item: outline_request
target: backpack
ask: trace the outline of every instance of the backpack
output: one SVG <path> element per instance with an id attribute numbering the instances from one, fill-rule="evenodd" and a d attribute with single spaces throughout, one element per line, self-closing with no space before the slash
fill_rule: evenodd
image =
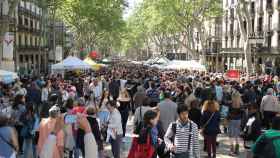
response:
<path id="1" fill-rule="evenodd" d="M 174 144 L 176 133 L 177 123 L 175 122 L 173 122 L 171 127 L 173 134 L 173 138 L 172 136 L 171 140 Z M 191 139 L 192 128 L 192 124 L 190 121 L 190 125 L 189 132 L 190 133 L 188 139 L 188 151 L 190 151 Z M 170 151 L 168 151 L 168 154 L 173 153 Z"/>
<path id="2" fill-rule="evenodd" d="M 269 138 L 266 136 L 264 136 L 263 139 L 261 139 L 258 141 L 255 149 L 254 158 L 277 158 L 276 150 L 280 150 L 275 147 L 273 142 L 277 140 L 280 140 L 280 136 L 276 136 Z"/>

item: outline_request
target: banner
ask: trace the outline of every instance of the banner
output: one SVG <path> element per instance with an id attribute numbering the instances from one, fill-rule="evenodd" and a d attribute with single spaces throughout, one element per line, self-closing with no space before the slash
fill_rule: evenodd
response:
<path id="1" fill-rule="evenodd" d="M 3 58 L 6 60 L 13 60 L 13 56 L 14 44 L 14 33 L 10 32 L 6 32 L 4 37 L 3 44 Z"/>
<path id="2" fill-rule="evenodd" d="M 234 79 L 232 80 L 240 79 L 240 74 L 238 70 L 228 70 L 226 74 L 226 77 L 229 79 Z"/>

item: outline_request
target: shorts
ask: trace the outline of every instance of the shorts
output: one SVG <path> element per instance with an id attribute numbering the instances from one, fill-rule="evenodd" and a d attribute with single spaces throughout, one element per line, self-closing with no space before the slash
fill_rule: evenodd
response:
<path id="1" fill-rule="evenodd" d="M 239 137 L 241 132 L 240 130 L 241 126 L 241 120 L 229 120 L 228 125 L 228 131 L 229 137 Z"/>

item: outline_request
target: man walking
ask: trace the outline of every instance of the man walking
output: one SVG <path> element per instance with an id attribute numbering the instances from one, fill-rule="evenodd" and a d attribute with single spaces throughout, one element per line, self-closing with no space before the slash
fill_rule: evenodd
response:
<path id="1" fill-rule="evenodd" d="M 188 107 L 186 106 L 178 106 L 177 110 L 179 117 L 177 121 L 170 124 L 164 137 L 164 140 L 167 146 L 167 147 L 171 153 L 172 158 L 200 158 L 200 151 L 199 142 L 198 129 L 197 125 L 188 118 Z"/>
<path id="2" fill-rule="evenodd" d="M 171 100 L 171 92 L 169 91 L 165 91 L 164 93 L 164 97 L 165 99 L 161 102 L 159 103 L 160 117 L 160 121 L 162 124 L 162 126 L 165 133 L 170 123 L 175 121 L 177 118 L 177 111 L 176 113 L 177 108 L 177 104 Z"/>

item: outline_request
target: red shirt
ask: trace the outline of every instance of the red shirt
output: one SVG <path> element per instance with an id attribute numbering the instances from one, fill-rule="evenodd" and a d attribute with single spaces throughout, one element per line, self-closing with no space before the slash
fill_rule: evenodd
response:
<path id="1" fill-rule="evenodd" d="M 73 114 L 84 113 L 85 111 L 85 107 L 83 106 L 77 106 L 73 108 Z"/>

